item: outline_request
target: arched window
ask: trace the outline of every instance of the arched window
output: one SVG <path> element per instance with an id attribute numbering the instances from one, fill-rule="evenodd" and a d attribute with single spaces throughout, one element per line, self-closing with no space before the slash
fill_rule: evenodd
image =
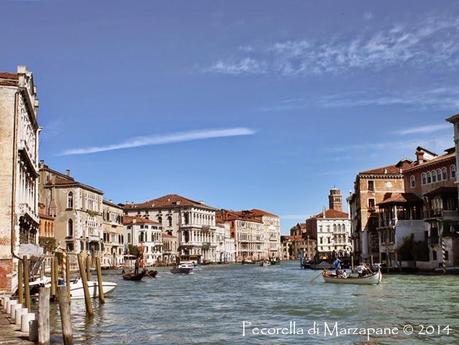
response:
<path id="1" fill-rule="evenodd" d="M 69 237 L 73 237 L 73 220 L 71 219 L 68 220 L 67 229 L 67 236 Z"/>
<path id="2" fill-rule="evenodd" d="M 448 168 L 444 167 L 442 169 L 442 178 L 445 182 L 448 178 L 448 176 L 447 169 Z"/>
<path id="3" fill-rule="evenodd" d="M 172 218 L 170 215 L 168 218 L 168 226 L 171 227 L 172 225 Z"/>
<path id="4" fill-rule="evenodd" d="M 162 218 L 160 215 L 158 218 L 158 221 L 161 225 L 162 223 Z"/>
<path id="5" fill-rule="evenodd" d="M 451 179 L 456 179 L 456 167 L 453 163 L 453 165 L 451 165 L 450 170 L 450 175 Z"/>
<path id="6" fill-rule="evenodd" d="M 436 171 L 435 170 L 431 172 L 432 176 L 432 181 L 434 184 L 437 180 L 437 178 Z"/>
<path id="7" fill-rule="evenodd" d="M 72 209 L 73 209 L 74 202 L 73 197 L 73 192 L 70 191 L 67 196 L 67 208 Z"/>
<path id="8" fill-rule="evenodd" d="M 427 184 L 427 177 L 426 173 L 422 173 L 422 183 L 423 185 Z"/>
<path id="9" fill-rule="evenodd" d="M 432 177 L 431 172 L 428 172 L 427 175 L 427 184 L 430 184 L 432 181 Z"/>
<path id="10" fill-rule="evenodd" d="M 415 177 L 416 176 L 412 175 L 410 177 L 410 186 L 411 188 L 415 188 L 416 186 L 416 182 Z"/>
<path id="11" fill-rule="evenodd" d="M 442 174 L 441 169 L 437 169 L 437 180 L 439 183 L 442 179 Z"/>

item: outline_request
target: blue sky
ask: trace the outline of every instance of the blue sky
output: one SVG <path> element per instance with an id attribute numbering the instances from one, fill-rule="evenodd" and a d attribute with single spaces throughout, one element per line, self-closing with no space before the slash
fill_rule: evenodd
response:
<path id="1" fill-rule="evenodd" d="M 329 188 L 336 185 L 347 195 L 358 171 L 396 162 L 402 158 L 413 158 L 416 146 L 423 145 L 438 152 L 453 145 L 452 130 L 443 119 L 459 111 L 458 71 L 459 67 L 459 3 L 454 1 L 416 1 L 398 2 L 340 1 L 107 1 L 69 3 L 62 1 L 4 1 L 0 2 L 2 42 L 0 70 L 13 72 L 18 64 L 25 64 L 34 73 L 41 103 L 39 123 L 43 127 L 40 156 L 51 166 L 60 170 L 70 169 L 79 180 L 103 189 L 107 198 L 116 202 L 142 201 L 168 193 L 177 193 L 220 207 L 237 209 L 262 208 L 281 215 L 284 234 L 294 224 L 321 210 L 326 203 Z"/>

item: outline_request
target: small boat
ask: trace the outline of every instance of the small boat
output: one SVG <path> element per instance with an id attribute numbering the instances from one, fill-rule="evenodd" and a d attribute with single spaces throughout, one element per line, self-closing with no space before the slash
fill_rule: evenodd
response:
<path id="1" fill-rule="evenodd" d="M 159 271 L 153 270 L 148 270 L 146 274 L 146 276 L 150 277 L 151 278 L 155 278 L 158 272 Z"/>
<path id="2" fill-rule="evenodd" d="M 376 285 L 381 283 L 382 279 L 382 274 L 380 270 L 378 271 L 366 276 L 361 277 L 357 275 L 352 274 L 348 275 L 347 274 L 343 275 L 338 275 L 331 273 L 327 271 L 322 272 L 322 277 L 326 283 L 346 284 L 369 285 Z"/>
<path id="3" fill-rule="evenodd" d="M 171 273 L 176 274 L 188 274 L 192 273 L 193 269 L 194 268 L 192 264 L 183 263 L 173 267 L 170 271 Z"/>
<path id="4" fill-rule="evenodd" d="M 266 267 L 271 266 L 271 262 L 269 261 L 264 261 L 259 265 L 262 267 Z"/>
<path id="5" fill-rule="evenodd" d="M 83 284 L 81 278 L 70 282 L 70 291 L 71 299 L 80 299 L 84 298 L 84 291 Z M 98 297 L 99 290 L 97 281 L 88 281 L 88 287 L 91 299 Z M 104 295 L 105 295 L 111 292 L 116 288 L 117 284 L 113 282 L 103 282 L 102 284 Z M 63 285 L 65 284 L 61 279 L 58 285 Z M 50 287 L 50 283 L 45 285 L 46 287 Z"/>
<path id="6" fill-rule="evenodd" d="M 254 262 L 250 259 L 244 259 L 242 262 L 242 264 L 254 264 Z"/>
<path id="7" fill-rule="evenodd" d="M 143 270 L 138 273 L 132 272 L 124 273 L 122 276 L 124 280 L 135 281 L 139 281 L 143 279 L 143 277 L 147 274 L 147 270 Z"/>

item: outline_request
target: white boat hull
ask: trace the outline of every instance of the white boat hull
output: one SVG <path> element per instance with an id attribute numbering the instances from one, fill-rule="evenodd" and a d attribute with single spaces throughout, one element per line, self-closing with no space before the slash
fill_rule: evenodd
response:
<path id="1" fill-rule="evenodd" d="M 375 285 L 379 284 L 382 280 L 382 274 L 379 270 L 378 272 L 370 276 L 364 277 L 345 277 L 347 278 L 332 276 L 328 276 L 324 273 L 322 274 L 323 278 L 326 283 L 343 284 L 369 285 Z"/>
<path id="2" fill-rule="evenodd" d="M 70 289 L 71 299 L 84 299 L 84 292 L 83 285 L 81 279 L 70 283 Z M 98 285 L 98 281 L 88 281 L 88 287 L 91 298 L 97 298 L 99 293 Z M 104 295 L 108 294 L 116 288 L 117 284 L 112 282 L 104 282 L 102 283 Z M 50 283 L 45 286 L 50 287 Z"/>

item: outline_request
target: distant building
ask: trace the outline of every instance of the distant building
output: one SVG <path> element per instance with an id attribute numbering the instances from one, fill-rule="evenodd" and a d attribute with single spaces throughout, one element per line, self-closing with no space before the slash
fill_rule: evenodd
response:
<path id="1" fill-rule="evenodd" d="M 311 234 L 314 239 L 316 239 L 317 253 L 320 259 L 329 259 L 335 256 L 349 256 L 352 252 L 351 223 L 347 213 L 342 212 L 342 199 L 341 192 L 334 187 L 330 190 L 329 201 L 330 208 L 324 210 L 320 213 L 307 219 L 306 222 L 306 231 Z"/>
<path id="2" fill-rule="evenodd" d="M 0 73 L 0 197 L 0 292 L 12 293 L 17 287 L 17 268 L 18 258 L 24 256 L 41 255 L 42 249 L 38 246 L 39 236 L 38 195 L 38 164 L 39 128 L 37 115 L 39 103 L 32 73 L 27 70 L 25 66 L 18 66 L 16 73 Z"/>
<path id="3" fill-rule="evenodd" d="M 163 229 L 160 223 L 143 217 L 137 216 L 132 217 L 128 216 L 124 216 L 123 221 L 125 228 L 124 233 L 128 246 L 130 245 L 136 247 L 142 255 L 146 265 L 153 265 L 161 261 L 163 257 L 163 236 L 162 231 Z"/>
<path id="4" fill-rule="evenodd" d="M 289 247 L 290 245 L 289 253 L 290 251 L 289 258 L 292 259 L 299 259 L 302 255 L 307 260 L 313 259 L 316 253 L 317 246 L 317 242 L 312 232 L 308 232 L 306 223 L 299 223 L 290 229 L 290 236 L 283 236 L 284 240 L 289 241 Z"/>
<path id="5" fill-rule="evenodd" d="M 116 267 L 122 265 L 124 262 L 124 241 L 123 210 L 120 206 L 115 204 L 110 201 L 104 200 L 103 203 L 103 247 L 102 265 L 106 267 Z"/>
<path id="6" fill-rule="evenodd" d="M 50 168 L 42 162 L 39 169 L 40 177 L 40 202 L 45 205 L 45 212 L 54 217 L 54 232 L 56 241 L 58 246 L 70 253 L 77 254 L 84 251 L 90 255 L 92 259 L 92 265 L 96 264 L 94 260 L 97 255 L 102 259 L 103 249 L 103 191 L 82 183 L 72 177 L 69 170 L 64 174 Z"/>
<path id="7" fill-rule="evenodd" d="M 235 261 L 235 242 L 233 238 L 231 238 L 231 234 L 230 225 L 227 223 L 218 223 L 217 221 L 216 228 L 216 238 L 217 242 L 216 253 L 216 262 L 224 263 L 233 262 Z"/>
<path id="8" fill-rule="evenodd" d="M 177 238 L 178 244 L 177 252 L 168 254 L 169 259 L 178 255 L 185 257 L 194 257 L 211 262 L 216 260 L 216 251 L 217 244 L 215 235 L 216 229 L 216 218 L 215 209 L 200 202 L 192 200 L 176 194 L 170 194 L 141 203 L 134 204 L 134 203 L 123 205 L 125 215 L 133 217 L 141 217 L 158 222 L 162 227 L 163 231 Z"/>

